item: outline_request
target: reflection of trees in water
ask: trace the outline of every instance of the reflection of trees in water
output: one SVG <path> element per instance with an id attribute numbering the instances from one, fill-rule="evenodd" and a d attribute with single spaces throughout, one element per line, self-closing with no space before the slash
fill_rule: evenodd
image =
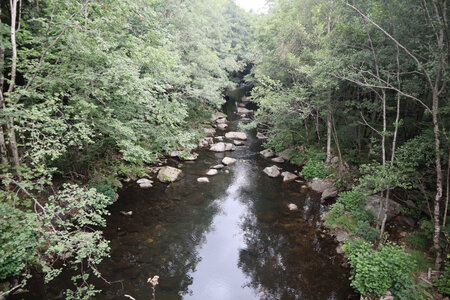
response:
<path id="1" fill-rule="evenodd" d="M 122 236 L 112 238 L 111 245 L 113 250 L 111 259 L 106 260 L 102 265 L 102 272 L 109 281 L 123 281 L 123 290 L 121 284 L 102 287 L 105 292 L 98 298 L 110 298 L 128 293 L 137 299 L 147 299 L 151 292 L 151 288 L 146 282 L 151 275 L 160 275 L 160 284 L 156 289 L 160 299 L 177 299 L 179 295 L 187 294 L 193 278 L 189 274 L 195 271 L 196 267 L 200 260 L 197 249 L 205 242 L 205 235 L 212 230 L 211 226 L 213 218 L 219 211 L 220 207 L 212 201 L 220 194 L 220 190 L 196 190 L 184 184 L 179 184 L 169 188 L 159 194 L 155 194 L 145 207 L 140 207 L 149 213 L 144 214 L 137 214 L 128 220 L 136 225 L 122 224 Z M 118 220 L 124 220 L 119 215 L 117 220 L 111 220 L 113 224 L 120 224 Z M 168 207 L 164 207 L 169 202 L 174 202 Z M 120 207 L 116 210 L 124 209 Z"/>
<path id="2" fill-rule="evenodd" d="M 243 219 L 242 227 L 247 248 L 241 250 L 238 265 L 250 280 L 246 285 L 254 289 L 259 295 L 261 299 L 347 299 L 347 295 L 351 292 L 347 278 L 347 274 L 340 268 L 339 260 L 335 262 L 329 255 L 333 255 L 332 246 L 328 242 L 318 238 L 315 228 L 311 228 L 308 224 L 297 216 L 284 217 L 278 221 L 262 222 L 258 216 L 248 214 Z"/>

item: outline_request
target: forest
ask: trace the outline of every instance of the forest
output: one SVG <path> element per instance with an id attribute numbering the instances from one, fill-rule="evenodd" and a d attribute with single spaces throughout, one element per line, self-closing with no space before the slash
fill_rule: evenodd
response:
<path id="1" fill-rule="evenodd" d="M 111 205 L 120 199 L 119 194 L 126 181 L 149 176 L 149 168 L 161 165 L 173 151 L 179 151 L 180 160 L 188 159 L 203 137 L 213 114 L 221 111 L 230 91 L 240 86 L 250 87 L 247 97 L 257 108 L 248 123 L 238 125 L 241 131 L 256 131 L 264 138 L 263 147 L 275 152 L 288 151 L 290 163 L 299 167 L 304 180 L 325 179 L 333 183 L 338 194 L 328 197 L 322 225 L 330 232 L 345 231 L 349 237 L 341 247 L 351 272 L 350 281 L 355 292 L 369 299 L 442 299 L 450 294 L 450 229 L 448 211 L 450 180 L 450 105 L 449 101 L 450 53 L 449 1 L 442 0 L 269 0 L 269 12 L 260 14 L 245 11 L 232 0 L 1 0 L 0 8 L 0 300 L 27 286 L 32 277 L 42 273 L 46 285 L 69 271 L 73 284 L 64 293 L 64 299 L 94 299 L 101 291 L 90 279 L 103 277 L 98 267 L 110 254 L 110 244 L 103 234 Z M 390 231 L 392 209 L 413 226 L 399 236 Z M 373 195 L 379 200 L 371 211 L 366 205 Z"/>

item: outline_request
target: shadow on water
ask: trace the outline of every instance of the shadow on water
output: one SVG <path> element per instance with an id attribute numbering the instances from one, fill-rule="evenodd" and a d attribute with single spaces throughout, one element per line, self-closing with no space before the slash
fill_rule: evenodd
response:
<path id="1" fill-rule="evenodd" d="M 120 192 L 119 200 L 111 208 L 105 235 L 111 242 L 111 256 L 100 265 L 100 271 L 112 284 L 108 284 L 100 280 L 96 282 L 103 291 L 96 299 L 125 299 L 123 295 L 128 294 L 139 300 L 151 298 L 151 288 L 146 279 L 156 274 L 160 276 L 160 284 L 156 289 L 156 299 L 347 299 L 355 297 L 348 281 L 348 271 L 341 267 L 341 258 L 335 254 L 335 243 L 317 232 L 321 205 L 319 199 L 308 191 L 301 192 L 299 182 L 283 183 L 280 178 L 272 179 L 261 172 L 263 168 L 272 164 L 261 157 L 258 153 L 261 149 L 261 141 L 257 140 L 254 132 L 249 132 L 249 138 L 244 146 L 231 153 L 213 153 L 205 150 L 199 151 L 199 159 L 194 162 L 185 162 L 182 167 L 183 177 L 178 181 L 169 185 L 156 183 L 154 188 L 144 190 L 131 183 Z M 238 159 L 237 163 L 220 171 L 218 175 L 211 177 L 209 184 L 200 184 L 195 180 L 206 173 L 209 167 L 220 162 L 225 155 Z M 229 98 L 225 110 L 230 120 L 230 130 L 236 130 L 238 121 L 234 113 L 236 105 L 235 98 L 239 99 L 248 92 L 245 87 Z M 63 279 L 47 288 L 42 299 L 55 299 L 67 285 Z M 292 212 L 287 209 L 287 203 L 295 203 L 300 210 Z M 119 211 L 133 211 L 133 216 L 123 216 Z M 295 168 L 281 164 L 282 168 Z"/>

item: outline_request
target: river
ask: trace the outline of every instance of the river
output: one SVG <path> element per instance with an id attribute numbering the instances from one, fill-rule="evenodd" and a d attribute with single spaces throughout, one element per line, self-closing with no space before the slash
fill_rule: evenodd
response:
<path id="1" fill-rule="evenodd" d="M 122 295 L 127 294 L 137 299 L 151 299 L 151 287 L 146 280 L 153 275 L 160 275 L 160 283 L 156 288 L 156 299 L 195 299 L 208 300 L 231 299 L 342 299 L 357 298 L 350 286 L 348 270 L 342 267 L 343 259 L 334 252 L 337 244 L 318 230 L 320 223 L 320 212 L 325 209 L 320 203 L 319 197 L 308 190 L 302 189 L 299 182 L 282 183 L 281 178 L 271 179 L 262 172 L 263 168 L 274 164 L 258 155 L 262 148 L 261 141 L 255 138 L 255 132 L 247 132 L 249 137 L 244 146 L 237 147 L 236 152 L 214 153 L 207 150 L 200 150 L 198 160 L 191 162 L 168 161 L 171 165 L 180 167 L 184 173 L 179 181 L 169 184 L 156 183 L 152 189 L 140 189 L 136 184 L 128 184 L 119 192 L 120 198 L 110 209 L 105 235 L 111 242 L 111 256 L 100 265 L 101 274 L 112 284 L 106 284 L 102 279 L 95 282 L 104 291 L 95 299 L 127 299 Z M 220 163 L 225 155 L 238 159 L 237 163 L 220 171 L 218 175 L 210 177 L 210 183 L 199 184 L 196 179 L 203 176 L 210 166 Z M 54 299 L 60 295 L 65 283 L 60 281 L 46 287 L 44 294 L 33 299 Z M 234 113 L 237 103 L 235 98 L 230 99 L 225 107 L 230 122 L 228 130 L 237 130 L 238 118 Z M 299 207 L 299 211 L 289 211 L 287 206 L 291 202 Z M 279 164 L 283 169 L 293 171 L 297 168 L 287 164 Z M 124 216 L 119 211 L 133 211 L 132 216 Z"/>

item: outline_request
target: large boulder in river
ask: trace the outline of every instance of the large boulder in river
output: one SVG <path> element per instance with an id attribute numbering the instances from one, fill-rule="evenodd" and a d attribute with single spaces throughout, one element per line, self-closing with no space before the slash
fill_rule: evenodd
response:
<path id="1" fill-rule="evenodd" d="M 225 165 L 230 165 L 236 163 L 237 160 L 233 158 L 229 157 L 225 157 L 224 159 L 223 157 L 222 163 Z"/>
<path id="2" fill-rule="evenodd" d="M 286 171 L 284 172 L 281 173 L 281 174 L 283 177 L 283 182 L 286 182 L 291 181 L 297 178 L 298 178 L 298 176 L 290 172 Z"/>
<path id="3" fill-rule="evenodd" d="M 246 133 L 242 132 L 227 132 L 225 135 L 225 136 L 227 139 L 238 140 L 247 140 L 247 136 Z"/>
<path id="4" fill-rule="evenodd" d="M 157 178 L 160 181 L 165 183 L 169 183 L 174 181 L 178 179 L 179 175 L 183 172 L 181 170 L 173 167 L 167 166 L 162 168 L 161 168 L 158 173 Z"/>
<path id="5" fill-rule="evenodd" d="M 265 149 L 265 150 L 258 152 L 265 158 L 269 158 L 274 156 L 274 154 L 273 150 L 269 149 Z"/>
<path id="6" fill-rule="evenodd" d="M 270 177 L 274 178 L 279 176 L 280 175 L 280 171 L 278 167 L 274 165 L 270 167 L 267 167 L 262 171 Z"/>
<path id="7" fill-rule="evenodd" d="M 235 150 L 235 146 L 233 144 L 229 143 L 226 143 L 221 142 L 211 145 L 210 151 L 217 152 L 233 151 Z"/>
<path id="8" fill-rule="evenodd" d="M 323 193 L 325 190 L 334 188 L 335 187 L 333 183 L 319 178 L 314 178 L 310 183 L 309 181 L 308 186 L 313 190 L 316 192 L 321 193 Z"/>
<path id="9" fill-rule="evenodd" d="M 367 197 L 366 202 L 365 209 L 373 213 L 376 218 L 378 215 L 379 210 L 380 206 L 380 202 L 384 202 L 386 197 L 382 197 L 378 195 L 372 195 Z M 401 206 L 401 205 L 394 201 L 390 199 L 388 199 L 388 203 L 387 218 L 388 221 L 394 217 L 399 214 Z M 382 212 L 381 215 L 381 220 L 383 220 L 384 216 L 384 212 Z"/>

